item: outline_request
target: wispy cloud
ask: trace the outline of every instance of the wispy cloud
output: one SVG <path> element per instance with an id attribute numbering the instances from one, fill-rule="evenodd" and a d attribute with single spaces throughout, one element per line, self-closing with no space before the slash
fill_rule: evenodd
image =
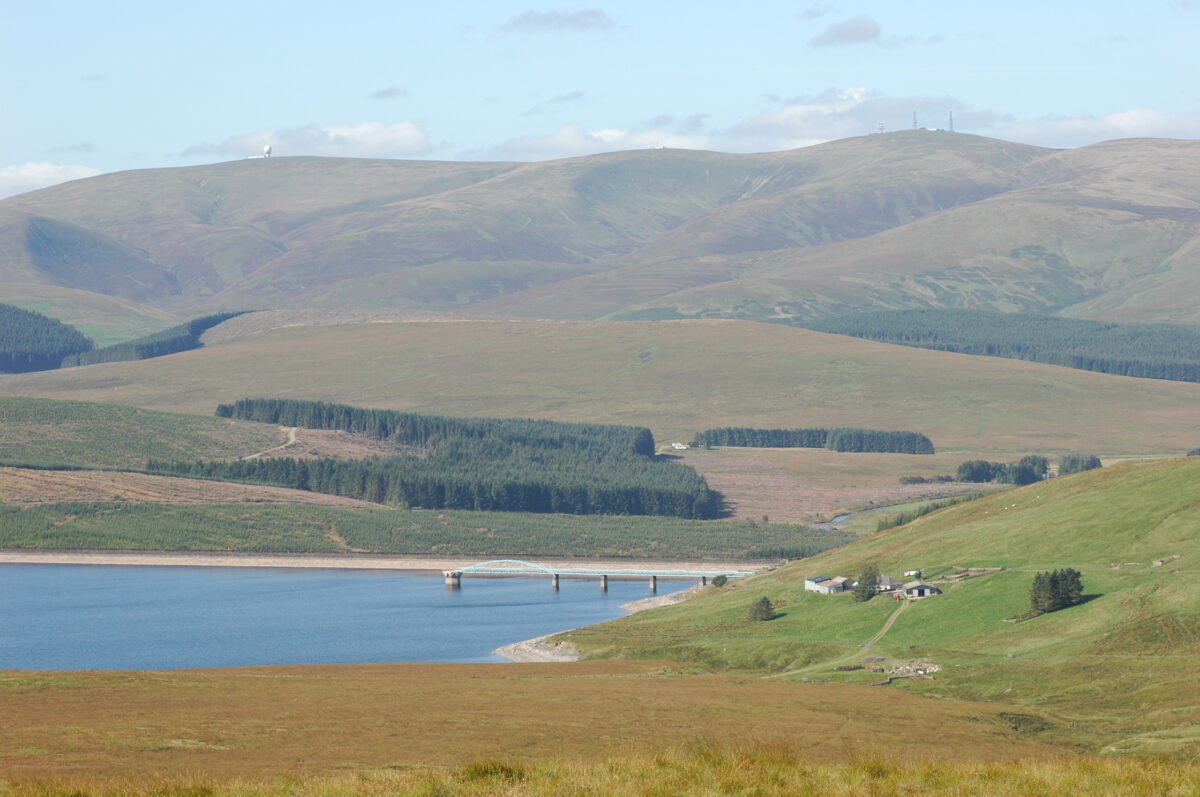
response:
<path id="1" fill-rule="evenodd" d="M 408 96 L 407 90 L 396 86 L 389 86 L 372 92 L 367 96 L 371 99 L 383 100 L 392 99 L 400 99 Z"/>
<path id="2" fill-rule="evenodd" d="M 801 17 L 808 20 L 812 20 L 820 18 L 836 11 L 836 6 L 826 3 L 818 3 L 810 6 L 800 13 Z"/>
<path id="3" fill-rule="evenodd" d="M 502 33 L 550 33 L 604 31 L 619 28 L 618 23 L 603 10 L 595 9 L 589 9 L 571 12 L 555 10 L 545 11 L 527 11 L 513 18 L 499 28 Z"/>
<path id="4" fill-rule="evenodd" d="M 864 16 L 849 19 L 831 26 L 810 41 L 810 47 L 820 47 L 841 46 L 880 42 L 882 31 L 880 25 L 872 19 Z"/>
<path id="5" fill-rule="evenodd" d="M 102 173 L 100 169 L 88 166 L 39 161 L 9 166 L 0 166 L 0 197 L 6 197 L 46 187 L 68 181 L 95 176 Z"/>
<path id="6" fill-rule="evenodd" d="M 264 146 L 271 145 L 276 156 L 297 155 L 311 155 L 345 157 L 400 157 L 427 154 L 431 147 L 429 134 L 420 124 L 404 121 L 395 123 L 371 122 L 334 125 L 314 125 L 284 129 L 266 129 L 231 137 L 218 144 L 200 144 L 188 148 L 181 154 L 187 156 L 221 154 L 249 156 L 261 153 Z"/>
<path id="7" fill-rule="evenodd" d="M 635 149 L 646 149 L 656 147 L 695 149 L 707 149 L 709 138 L 698 135 L 685 135 L 657 129 L 636 130 L 613 128 L 589 130 L 577 122 L 562 126 L 550 134 L 512 139 L 482 152 L 464 153 L 467 158 L 483 157 L 488 159 L 533 161 Z"/>
<path id="8" fill-rule="evenodd" d="M 945 37 L 940 35 L 925 36 L 903 35 L 892 35 L 884 36 L 881 26 L 873 19 L 860 15 L 831 26 L 810 41 L 809 46 L 813 48 L 847 46 L 862 44 L 874 44 L 885 47 L 896 48 L 922 44 L 936 44 L 944 41 Z"/>
<path id="9" fill-rule="evenodd" d="M 538 115 L 557 110 L 564 106 L 576 103 L 585 99 L 585 92 L 577 90 L 568 93 L 559 95 L 534 105 L 524 112 L 523 116 L 531 116 Z"/>
<path id="10" fill-rule="evenodd" d="M 95 145 L 91 142 L 86 141 L 75 144 L 56 147 L 46 150 L 46 154 L 79 153 L 90 153 L 95 151 Z"/>
<path id="11" fill-rule="evenodd" d="M 1167 113 L 1151 108 L 1134 108 L 1101 115 L 1085 114 L 1046 116 L 1035 120 L 1022 120 L 999 126 L 994 135 L 1006 139 L 1057 147 L 1074 147 L 1111 139 L 1141 137 L 1200 139 L 1200 112 Z"/>

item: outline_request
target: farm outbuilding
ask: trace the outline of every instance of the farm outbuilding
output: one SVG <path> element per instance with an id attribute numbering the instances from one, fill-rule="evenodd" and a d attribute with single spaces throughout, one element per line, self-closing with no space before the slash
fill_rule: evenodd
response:
<path id="1" fill-rule="evenodd" d="M 912 599 L 918 599 L 942 594 L 941 590 L 933 585 L 923 581 L 918 580 L 904 584 L 903 589 L 905 596 Z"/>

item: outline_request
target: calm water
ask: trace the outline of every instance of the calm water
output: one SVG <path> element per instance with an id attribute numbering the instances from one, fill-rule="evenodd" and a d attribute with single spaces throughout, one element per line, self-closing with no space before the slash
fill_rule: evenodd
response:
<path id="1" fill-rule="evenodd" d="M 546 578 L 464 578 L 462 590 L 447 590 L 440 575 L 361 570 L 0 564 L 0 669 L 155 669 L 280 664 L 422 661 L 453 662 L 501 661 L 490 651 L 507 643 L 622 616 L 619 604 L 650 595 L 646 581 L 611 581 L 608 593 L 601 593 L 598 581 L 565 580 L 556 594 Z M 659 582 L 660 593 L 692 586 L 688 581 Z"/>

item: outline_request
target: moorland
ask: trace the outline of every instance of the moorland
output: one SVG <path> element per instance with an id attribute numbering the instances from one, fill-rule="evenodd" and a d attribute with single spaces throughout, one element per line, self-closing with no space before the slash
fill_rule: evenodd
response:
<path id="1" fill-rule="evenodd" d="M 1200 384 L 1194 381 L 1200 196 L 1194 141 L 1130 140 L 1056 151 L 940 131 L 909 131 L 757 156 L 656 150 L 529 164 L 283 158 L 104 175 L 0 201 L 0 301 L 70 326 L 105 353 L 0 376 L 0 548 L 25 550 L 212 551 L 352 557 L 375 554 L 769 561 L 770 571 L 699 591 L 687 601 L 560 636 L 584 661 L 552 665 L 376 665 L 122 673 L 0 672 L 0 793 L 650 793 L 792 793 L 798 781 L 827 793 L 950 791 L 985 781 L 991 793 L 1184 793 L 1195 788 L 1200 747 L 1200 616 L 1196 594 L 1199 460 Z M 762 430 L 864 429 L 928 440 L 932 453 L 687 443 L 724 426 Z M 438 440 L 279 415 L 217 411 L 242 399 L 347 404 L 362 418 L 437 417 Z M 814 594 L 803 583 L 814 575 L 859 577 L 870 568 L 894 577 L 916 570 L 942 593 L 919 601 Z M 603 481 L 642 491 L 655 474 L 684 472 L 694 500 L 657 514 L 598 502 Z M 1033 577 L 1063 567 L 1082 572 L 1082 601 L 1046 615 L 1029 612 Z M 490 506 L 519 461 L 525 490 L 577 471 L 576 500 Z M 1033 484 L 967 483 L 955 476 L 964 461 L 1011 463 L 1032 455 L 1049 463 Z M 371 478 L 418 468 L 475 480 L 416 497 Z M 1071 453 L 1093 454 L 1104 467 L 1054 476 Z M 947 314 L 913 334 L 913 309 Z M 752 620 L 748 609 L 766 597 L 770 619 Z M 167 337 L 170 352 L 142 346 Z"/>

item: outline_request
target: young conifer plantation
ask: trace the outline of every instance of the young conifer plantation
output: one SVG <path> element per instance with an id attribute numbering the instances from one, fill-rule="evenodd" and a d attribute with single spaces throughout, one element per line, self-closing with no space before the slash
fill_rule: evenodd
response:
<path id="1" fill-rule="evenodd" d="M 282 458 L 215 462 L 176 463 L 148 462 L 148 470 L 175 475 L 276 485 L 411 507 L 582 514 L 662 515 L 700 519 L 716 517 L 720 499 L 691 467 L 655 460 L 653 436 L 648 428 L 565 423 L 525 419 L 461 419 L 293 400 L 248 399 L 218 407 L 217 416 L 322 429 L 337 429 L 385 441 L 410 450 L 403 455 L 365 460 L 298 460 Z"/>

